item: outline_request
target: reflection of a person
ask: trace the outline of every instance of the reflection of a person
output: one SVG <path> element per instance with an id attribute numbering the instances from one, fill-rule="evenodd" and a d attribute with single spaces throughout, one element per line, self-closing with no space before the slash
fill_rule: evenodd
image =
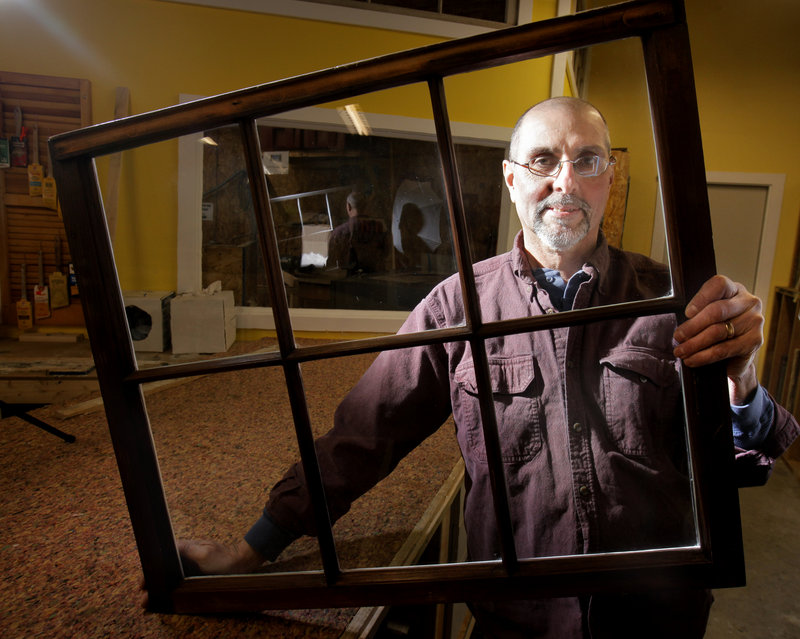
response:
<path id="1" fill-rule="evenodd" d="M 396 252 L 396 261 L 398 270 L 409 271 L 417 271 L 421 269 L 423 256 L 431 252 L 428 245 L 419 235 L 424 225 L 424 217 L 420 207 L 411 202 L 403 205 L 398 223 L 402 252 Z"/>
<path id="2" fill-rule="evenodd" d="M 329 237 L 327 267 L 344 270 L 351 274 L 363 272 L 378 272 L 384 269 L 387 250 L 388 237 L 383 221 L 365 216 L 366 199 L 362 193 L 353 190 L 347 197 L 345 205 L 348 217 L 347 221 L 334 228 Z"/>
<path id="3" fill-rule="evenodd" d="M 798 434 L 798 423 L 759 386 L 754 361 L 763 339 L 760 301 L 729 279 L 717 275 L 704 284 L 686 308 L 687 320 L 677 327 L 674 315 L 613 320 L 488 339 L 486 345 L 517 553 L 520 557 L 568 555 L 695 543 L 684 452 L 678 360 L 691 367 L 724 360 L 727 365 L 739 480 L 763 483 L 773 463 Z M 578 99 L 560 98 L 538 104 L 522 116 L 513 133 L 508 160 L 503 162 L 504 179 L 523 226 L 510 252 L 474 265 L 475 280 L 484 323 L 663 295 L 671 287 L 667 269 L 642 256 L 609 247 L 599 229 L 614 173 L 606 122 L 594 107 Z M 335 520 L 349 509 L 351 501 L 381 480 L 410 451 L 453 414 L 467 475 L 464 519 L 470 560 L 495 560 L 500 556 L 470 343 L 456 342 L 383 352 L 338 408 L 333 429 L 316 443 L 331 517 Z M 703 637 L 710 601 L 706 591 L 690 590 L 472 603 L 479 629 L 486 637 Z M 181 553 L 209 573 L 249 571 L 276 557 L 296 536 L 314 533 L 315 525 L 301 464 L 293 466 L 272 492 L 262 517 L 239 544 L 231 548 L 212 542 L 180 542 Z M 415 308 L 401 330 L 405 333 L 465 324 L 457 275 L 441 283 Z"/>

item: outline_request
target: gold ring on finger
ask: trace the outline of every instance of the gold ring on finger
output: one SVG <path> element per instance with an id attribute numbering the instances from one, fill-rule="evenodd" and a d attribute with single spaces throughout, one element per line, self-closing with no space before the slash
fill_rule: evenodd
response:
<path id="1" fill-rule="evenodd" d="M 732 339 L 735 335 L 735 330 L 733 325 L 731 321 L 728 320 L 724 322 L 726 333 L 726 339 L 728 340 Z"/>

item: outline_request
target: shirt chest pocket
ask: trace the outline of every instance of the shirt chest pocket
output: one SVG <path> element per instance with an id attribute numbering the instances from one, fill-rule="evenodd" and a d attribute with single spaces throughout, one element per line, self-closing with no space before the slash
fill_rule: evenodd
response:
<path id="1" fill-rule="evenodd" d="M 488 361 L 493 403 L 497 424 L 503 462 L 511 464 L 530 461 L 542 449 L 541 402 L 536 390 L 537 385 L 535 360 L 531 354 L 506 357 L 490 357 Z M 466 454 L 478 461 L 486 463 L 486 452 L 480 416 L 480 409 L 474 365 L 472 360 L 465 360 L 456 369 L 454 376 L 455 383 L 454 412 L 459 431 L 459 439 Z"/>
<path id="2" fill-rule="evenodd" d="M 671 430 L 680 428 L 682 421 L 677 420 L 680 389 L 680 380 L 675 361 L 644 349 L 621 349 L 611 352 L 600 360 L 603 370 L 604 411 L 611 438 L 619 451 L 626 455 L 650 457 L 663 451 L 657 450 L 670 438 Z"/>

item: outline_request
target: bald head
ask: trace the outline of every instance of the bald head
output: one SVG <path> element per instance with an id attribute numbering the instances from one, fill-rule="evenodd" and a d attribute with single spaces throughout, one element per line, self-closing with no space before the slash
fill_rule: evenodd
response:
<path id="1" fill-rule="evenodd" d="M 518 159 L 520 140 L 527 123 L 537 116 L 547 113 L 555 113 L 559 112 L 597 121 L 603 128 L 605 135 L 605 143 L 606 151 L 610 153 L 610 137 L 605 119 L 598 109 L 588 102 L 582 99 L 564 96 L 547 99 L 532 106 L 520 116 L 512 132 L 509 149 L 509 158 Z"/>
<path id="2" fill-rule="evenodd" d="M 607 125 L 599 111 L 589 103 L 575 98 L 555 98 L 536 104 L 522 115 L 513 132 L 508 159 L 502 163 L 505 183 L 522 225 L 526 250 L 536 263 L 549 268 L 556 268 L 567 278 L 580 268 L 596 246 L 600 226 L 614 177 L 613 163 L 610 159 L 610 143 Z M 602 171 L 591 175 L 581 174 L 573 163 L 580 159 L 595 156 L 603 160 Z M 530 166 L 536 162 L 544 162 L 547 167 L 555 167 L 555 173 L 537 172 Z"/>

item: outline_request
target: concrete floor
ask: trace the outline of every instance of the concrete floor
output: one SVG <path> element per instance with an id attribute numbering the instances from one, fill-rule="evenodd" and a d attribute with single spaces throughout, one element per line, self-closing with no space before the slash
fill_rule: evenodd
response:
<path id="1" fill-rule="evenodd" d="M 740 637 L 751 639 L 800 639 L 800 481 L 784 461 L 779 460 L 767 486 L 740 490 L 747 583 L 747 587 L 715 591 L 715 602 L 705 639 L 728 639 Z"/>

